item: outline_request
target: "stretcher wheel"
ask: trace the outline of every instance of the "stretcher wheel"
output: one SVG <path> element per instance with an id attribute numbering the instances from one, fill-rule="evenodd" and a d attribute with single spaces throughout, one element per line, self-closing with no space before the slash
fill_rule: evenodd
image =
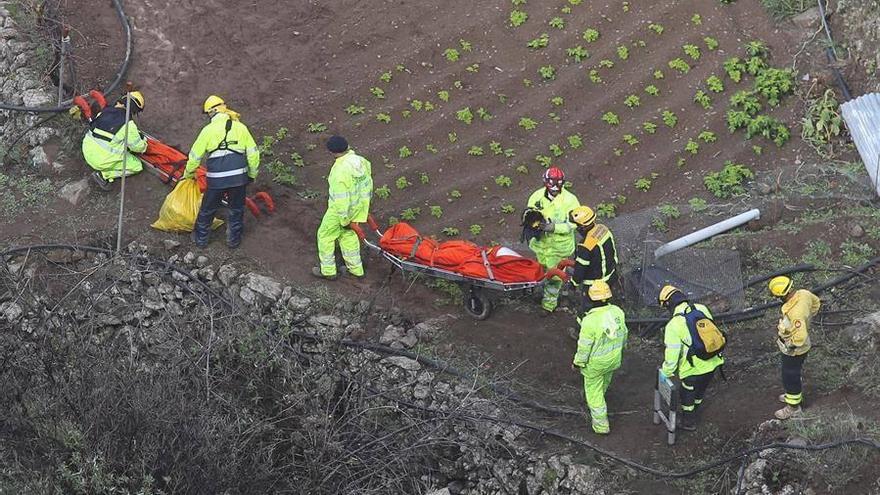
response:
<path id="1" fill-rule="evenodd" d="M 468 315 L 477 320 L 484 320 L 488 318 L 492 309 L 492 304 L 490 299 L 480 291 L 472 288 L 465 295 L 464 306 Z"/>

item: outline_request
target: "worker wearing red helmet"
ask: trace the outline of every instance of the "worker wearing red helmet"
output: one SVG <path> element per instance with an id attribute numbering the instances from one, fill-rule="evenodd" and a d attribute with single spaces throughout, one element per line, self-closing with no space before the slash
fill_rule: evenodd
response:
<path id="1" fill-rule="evenodd" d="M 554 166 L 547 169 L 543 175 L 544 187 L 534 192 L 529 198 L 526 210 L 539 211 L 542 215 L 544 220 L 540 227 L 543 235 L 530 239 L 529 246 L 536 254 L 538 262 L 546 269 L 554 268 L 561 260 L 571 257 L 575 249 L 575 226 L 569 220 L 569 213 L 580 205 L 576 196 L 565 188 L 565 175 L 560 168 Z M 558 278 L 551 278 L 544 283 L 543 290 L 542 307 L 548 314 L 556 309 L 560 290 L 562 286 L 562 280 Z"/>

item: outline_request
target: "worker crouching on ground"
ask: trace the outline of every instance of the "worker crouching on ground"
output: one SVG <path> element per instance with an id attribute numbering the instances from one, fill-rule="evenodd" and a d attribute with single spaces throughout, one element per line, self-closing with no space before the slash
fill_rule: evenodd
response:
<path id="1" fill-rule="evenodd" d="M 536 191 L 529 197 L 526 211 L 533 210 L 540 212 L 545 220 L 541 227 L 542 235 L 529 240 L 529 246 L 536 255 L 538 262 L 546 269 L 554 269 L 561 260 L 571 257 L 575 249 L 574 225 L 569 220 L 569 213 L 580 205 L 576 196 L 564 188 L 565 178 L 563 171 L 557 167 L 550 167 L 543 175 L 544 187 Z M 542 307 L 545 311 L 545 315 L 554 311 L 558 304 L 559 293 L 563 283 L 561 279 L 555 277 L 544 282 L 543 289 Z"/>
<path id="2" fill-rule="evenodd" d="M 210 121 L 200 132 L 190 151 L 183 178 L 192 178 L 203 160 L 205 158 L 207 186 L 193 232 L 193 240 L 197 247 L 204 247 L 208 244 L 210 229 L 216 213 L 225 199 L 228 210 L 226 243 L 229 248 L 237 248 L 241 242 L 243 231 L 243 220 L 247 185 L 257 177 L 260 157 L 256 144 L 247 127 L 239 121 L 240 115 L 227 107 L 223 99 L 212 94 L 204 102 L 203 111 L 208 117 Z"/>
<path id="3" fill-rule="evenodd" d="M 360 254 L 360 241 L 356 233 L 351 227 L 351 223 L 361 223 L 367 220 L 373 189 L 370 162 L 350 149 L 347 140 L 340 136 L 333 136 L 327 141 L 326 148 L 336 157 L 328 176 L 329 193 L 328 206 L 317 232 L 317 245 L 320 266 L 312 268 L 312 275 L 329 280 L 334 280 L 337 276 L 335 249 L 337 241 L 348 273 L 353 276 L 359 278 L 364 276 L 364 270 Z"/>
<path id="4" fill-rule="evenodd" d="M 768 287 L 772 295 L 780 298 L 783 302 L 781 309 L 782 315 L 777 326 L 778 337 L 777 344 L 781 352 L 781 375 L 785 393 L 779 396 L 779 400 L 787 405 L 774 413 L 779 420 L 786 420 L 800 413 L 803 398 L 801 377 L 803 364 L 811 347 L 808 328 L 811 320 L 818 312 L 821 304 L 819 298 L 809 291 L 804 289 L 792 291 L 792 280 L 782 275 L 770 280 Z"/>
<path id="5" fill-rule="evenodd" d="M 592 209 L 586 206 L 579 206 L 570 212 L 570 221 L 577 226 L 577 232 L 583 236 L 583 241 L 578 244 L 575 251 L 575 260 L 574 271 L 571 278 L 571 282 L 575 287 L 575 293 L 587 296 L 589 285 L 596 280 L 606 282 L 609 286 L 616 287 L 617 275 L 616 271 L 618 260 L 615 242 L 613 235 L 607 226 L 596 223 L 596 214 Z M 587 297 L 581 297 L 579 303 L 581 303 L 581 312 L 586 311 L 592 303 L 591 299 Z"/>
<path id="6" fill-rule="evenodd" d="M 599 434 L 609 434 L 610 430 L 605 394 L 610 384 L 614 371 L 621 366 L 622 354 L 628 334 L 624 312 L 617 306 L 609 302 L 612 296 L 611 287 L 603 280 L 594 280 L 588 286 L 588 296 L 593 305 L 580 319 L 580 330 L 576 353 L 573 360 L 572 368 L 580 371 L 583 377 L 585 395 L 591 418 L 593 430 Z"/>
<path id="7" fill-rule="evenodd" d="M 84 158 L 90 167 L 95 170 L 91 177 L 99 189 L 106 191 L 110 189 L 110 184 L 117 178 L 122 177 L 124 167 L 126 176 L 134 175 L 142 171 L 142 165 L 139 159 L 131 154 L 146 152 L 147 142 L 139 131 L 137 126 L 131 118 L 143 111 L 145 102 L 142 93 L 135 91 L 122 96 L 112 108 L 106 108 L 91 121 L 82 142 L 82 151 Z M 130 116 L 126 132 L 126 99 L 128 99 Z M 127 150 L 123 150 L 127 143 Z"/>
<path id="8" fill-rule="evenodd" d="M 702 403 L 706 391 L 712 380 L 715 370 L 724 364 L 724 360 L 720 353 L 724 346 L 724 337 L 711 321 L 712 315 L 705 305 L 691 303 L 683 292 L 671 285 L 666 285 L 661 290 L 659 296 L 659 305 L 668 309 L 672 315 L 665 327 L 664 336 L 665 353 L 661 371 L 667 377 L 672 378 L 677 375 L 680 380 L 680 401 L 683 410 L 681 428 L 688 431 L 696 430 L 696 413 Z M 703 327 L 709 326 L 715 331 L 704 334 Z"/>

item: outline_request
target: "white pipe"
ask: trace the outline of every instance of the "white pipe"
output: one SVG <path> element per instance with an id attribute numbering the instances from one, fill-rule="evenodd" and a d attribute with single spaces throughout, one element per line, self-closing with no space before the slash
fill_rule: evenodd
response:
<path id="1" fill-rule="evenodd" d="M 657 248 L 654 253 L 655 258 L 659 258 L 665 255 L 679 250 L 700 242 L 724 232 L 740 226 L 753 220 L 761 218 L 759 209 L 753 209 L 746 212 L 696 231 L 692 233 L 669 242 Z"/>

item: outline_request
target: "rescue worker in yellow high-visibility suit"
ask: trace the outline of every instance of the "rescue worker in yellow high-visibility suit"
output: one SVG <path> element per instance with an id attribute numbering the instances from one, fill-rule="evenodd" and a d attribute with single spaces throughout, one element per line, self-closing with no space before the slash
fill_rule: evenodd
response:
<path id="1" fill-rule="evenodd" d="M 549 167 L 543 175 L 544 187 L 534 192 L 528 199 L 527 208 L 539 211 L 545 219 L 542 229 L 542 235 L 529 241 L 529 247 L 536 254 L 537 260 L 545 269 L 555 268 L 561 260 L 571 257 L 575 250 L 575 226 L 569 219 L 569 213 L 580 205 L 576 196 L 564 188 L 565 178 L 563 171 L 557 167 Z M 544 315 L 552 313 L 557 307 L 559 294 L 563 283 L 561 279 L 555 277 L 544 282 L 543 289 L 542 307 L 545 311 Z"/>
<path id="2" fill-rule="evenodd" d="M 579 370 L 583 376 L 585 396 L 590 413 L 593 430 L 599 434 L 609 434 L 610 430 L 605 394 L 610 384 L 614 371 L 621 366 L 622 354 L 628 334 L 624 312 L 617 306 L 609 302 L 612 296 L 611 287 L 603 280 L 594 280 L 588 287 L 588 296 L 592 302 L 592 306 L 580 319 L 580 330 L 576 353 L 574 357 L 572 367 Z"/>
<path id="3" fill-rule="evenodd" d="M 126 95 L 123 95 L 113 107 L 104 109 L 89 123 L 89 130 L 85 135 L 82 142 L 82 151 L 84 158 L 90 167 L 95 170 L 91 178 L 101 190 L 109 190 L 111 182 L 122 176 L 124 159 L 126 177 L 142 172 L 142 165 L 139 159 L 131 154 L 146 152 L 147 143 L 133 120 L 129 120 L 127 130 L 127 152 L 123 150 L 126 140 Z M 143 111 L 145 102 L 142 93 L 135 91 L 127 94 L 130 108 L 130 118 Z"/>
<path id="4" fill-rule="evenodd" d="M 224 100 L 217 95 L 210 95 L 203 104 L 203 112 L 211 120 L 200 132 L 190 151 L 183 178 L 192 178 L 203 159 L 206 166 L 207 189 L 204 194 L 193 232 L 192 237 L 197 247 L 203 248 L 208 244 L 211 224 L 224 199 L 228 209 L 227 246 L 233 250 L 241 244 L 244 222 L 244 213 L 247 185 L 257 178 L 260 158 L 259 151 L 250 131 L 240 120 L 240 114 L 228 108 Z"/>
<path id="5" fill-rule="evenodd" d="M 583 241 L 576 246 L 574 271 L 571 278 L 571 283 L 582 296 L 586 296 L 587 287 L 594 280 L 602 280 L 612 286 L 616 286 L 618 257 L 614 237 L 609 228 L 602 224 L 596 224 L 596 213 L 589 206 L 579 206 L 570 213 L 570 219 L 577 227 L 577 232 L 583 235 Z M 587 310 L 591 304 L 589 298 L 582 297 L 578 299 L 582 304 L 581 312 Z"/>
<path id="6" fill-rule="evenodd" d="M 690 311 L 691 303 L 682 291 L 671 285 L 666 285 L 661 290 L 658 298 L 660 306 L 669 310 L 672 315 L 664 329 L 664 360 L 661 370 L 664 375 L 671 379 L 677 375 L 680 380 L 680 400 L 683 413 L 682 417 L 681 428 L 687 431 L 696 431 L 696 412 L 702 403 L 706 391 L 712 380 L 715 370 L 724 364 L 724 359 L 720 354 L 704 360 L 694 356 L 688 357 L 688 348 L 693 344 L 684 314 Z M 708 308 L 702 304 L 692 304 L 696 308 L 708 318 L 713 318 Z"/>
<path id="7" fill-rule="evenodd" d="M 772 295 L 781 299 L 783 303 L 781 310 L 782 315 L 777 326 L 777 344 L 781 354 L 781 374 L 785 393 L 779 396 L 779 401 L 785 403 L 784 407 L 773 414 L 777 419 L 786 420 L 801 413 L 801 405 L 803 398 L 801 377 L 803 364 L 811 347 L 808 327 L 812 319 L 819 311 L 821 304 L 820 299 L 811 292 L 804 289 L 792 291 L 792 280 L 782 275 L 769 280 L 768 288 Z"/>
<path id="8" fill-rule="evenodd" d="M 351 223 L 361 223 L 367 220 L 373 189 L 370 162 L 350 149 L 347 141 L 342 136 L 332 136 L 325 146 L 334 155 L 335 159 L 328 176 L 329 193 L 328 206 L 317 232 L 317 246 L 320 266 L 312 268 L 312 275 L 333 281 L 337 276 L 337 269 L 335 257 L 335 248 L 337 241 L 348 273 L 353 276 L 359 278 L 364 276 L 364 270 L 360 254 L 360 241 L 356 233 L 351 227 Z"/>

